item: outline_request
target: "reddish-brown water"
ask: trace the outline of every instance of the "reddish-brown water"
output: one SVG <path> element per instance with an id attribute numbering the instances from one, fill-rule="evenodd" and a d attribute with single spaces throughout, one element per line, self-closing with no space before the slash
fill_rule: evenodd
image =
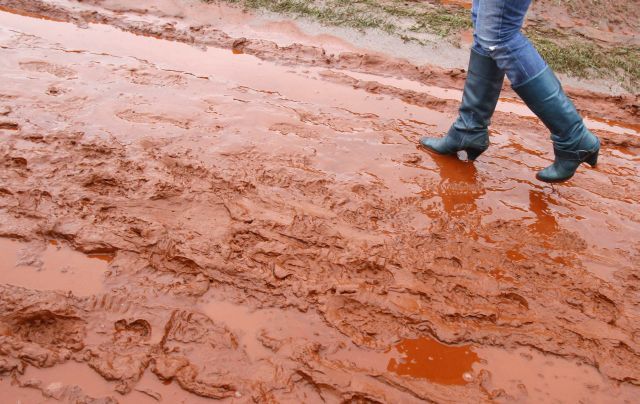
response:
<path id="1" fill-rule="evenodd" d="M 76 295 L 87 296 L 102 292 L 106 268 L 112 257 L 104 254 L 87 255 L 73 251 L 66 247 L 60 247 L 54 239 L 47 246 L 35 243 L 28 244 L 5 238 L 0 238 L 0 283 L 13 285 L 31 289 L 69 291 Z"/>
<path id="2" fill-rule="evenodd" d="M 425 379 L 436 383 L 448 385 L 462 385 L 471 381 L 471 375 L 472 365 L 479 360 L 477 354 L 468 346 L 461 346 L 457 347 L 444 345 L 434 340 L 426 338 L 421 338 L 410 340 L 403 340 L 393 347 L 400 354 L 400 358 L 391 358 L 388 363 L 387 370 L 402 376 L 408 376 Z"/>
<path id="3" fill-rule="evenodd" d="M 569 91 L 604 144 L 598 169 L 582 167 L 570 182 L 552 187 L 535 181 L 535 171 L 552 161 L 547 130 L 507 91 L 492 122 L 491 148 L 474 163 L 424 152 L 415 146 L 422 135 L 441 136 L 455 117 L 464 77 L 457 73 L 349 50 L 330 56 L 311 46 L 280 47 L 264 39 L 234 36 L 251 17 L 211 6 L 185 10 L 176 2 L 141 3 L 61 1 L 54 5 L 4 0 L 0 20 L 0 155 L 0 259 L 0 393 L 18 400 L 86 401 L 108 397 L 123 402 L 196 402 L 203 397 L 242 402 L 316 402 L 323 401 L 440 402 L 632 402 L 640 393 L 640 354 L 637 269 L 640 250 L 637 110 L 629 97 L 608 98 Z M 275 24 L 273 36 L 300 35 L 287 24 Z M 225 23 L 195 27 L 223 17 L 229 17 Z M 324 37 L 333 46 L 349 46 Z"/>

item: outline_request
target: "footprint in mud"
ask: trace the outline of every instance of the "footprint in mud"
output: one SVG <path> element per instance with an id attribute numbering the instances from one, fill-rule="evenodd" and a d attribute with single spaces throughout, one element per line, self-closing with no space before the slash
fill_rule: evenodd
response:
<path id="1" fill-rule="evenodd" d="M 315 125 L 324 126 L 329 128 L 334 131 L 345 133 L 349 133 L 354 131 L 357 129 L 361 129 L 353 126 L 353 121 L 342 117 L 340 117 L 325 113 L 316 114 L 308 111 L 296 110 L 299 120 L 304 123 Z"/>
<path id="2" fill-rule="evenodd" d="M 157 86 L 164 87 L 168 86 L 175 87 L 182 87 L 187 84 L 187 80 L 178 73 L 172 73 L 156 70 L 129 69 L 125 77 L 131 82 L 138 85 Z"/>
<path id="3" fill-rule="evenodd" d="M 20 126 L 17 123 L 8 121 L 0 121 L 0 130 L 19 130 Z"/>
<path id="4" fill-rule="evenodd" d="M 134 340 L 149 340 L 151 337 L 151 325 L 145 319 L 137 319 L 130 322 L 122 319 L 115 322 L 114 326 L 117 339 L 122 339 L 131 341 Z"/>
<path id="5" fill-rule="evenodd" d="M 36 343 L 42 346 L 62 347 L 73 350 L 81 350 L 84 346 L 85 322 L 77 317 L 66 315 L 60 315 L 48 310 L 38 310 L 28 313 L 16 313 L 5 320 L 9 327 L 12 335 L 16 336 L 25 341 Z"/>
<path id="6" fill-rule="evenodd" d="M 24 70 L 37 72 L 48 73 L 60 78 L 70 79 L 78 77 L 76 71 L 66 67 L 42 61 L 30 61 L 28 62 L 20 62 L 20 67 Z"/>
<path id="7" fill-rule="evenodd" d="M 245 350 L 238 346 L 238 336 L 231 331 L 223 324 L 215 322 L 203 314 L 189 311 L 175 311 L 165 328 L 165 333 L 162 343 L 162 352 L 156 357 L 151 370 L 162 380 L 169 380 L 176 379 L 183 388 L 209 398 L 222 399 L 237 396 L 240 390 L 249 390 L 252 382 L 246 379 L 246 375 L 254 371 Z"/>
<path id="8" fill-rule="evenodd" d="M 276 123 L 269 128 L 270 131 L 277 132 L 283 135 L 288 135 L 292 134 L 300 137 L 306 139 L 317 139 L 321 137 L 318 132 L 312 128 L 306 127 L 305 126 L 286 123 Z"/>
<path id="9" fill-rule="evenodd" d="M 116 113 L 116 116 L 126 121 L 134 123 L 153 124 L 169 124 L 184 129 L 189 129 L 191 123 L 189 120 L 179 119 L 147 112 L 139 112 L 131 109 L 127 109 Z"/>
<path id="10" fill-rule="evenodd" d="M 54 96 L 58 96 L 69 92 L 71 90 L 58 86 L 52 85 L 47 88 L 46 93 L 48 95 Z"/>
<path id="11" fill-rule="evenodd" d="M 7 168 L 22 169 L 26 169 L 28 164 L 28 162 L 25 158 L 21 157 L 14 157 L 8 156 L 3 163 L 3 165 Z"/>

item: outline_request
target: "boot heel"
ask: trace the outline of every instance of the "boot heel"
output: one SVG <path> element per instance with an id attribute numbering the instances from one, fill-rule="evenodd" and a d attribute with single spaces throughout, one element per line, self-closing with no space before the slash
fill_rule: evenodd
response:
<path id="1" fill-rule="evenodd" d="M 470 161 L 474 161 L 486 150 L 474 149 L 466 149 L 467 159 Z"/>
<path id="2" fill-rule="evenodd" d="M 596 167 L 598 159 L 599 152 L 596 152 L 589 157 L 584 161 L 592 167 Z"/>

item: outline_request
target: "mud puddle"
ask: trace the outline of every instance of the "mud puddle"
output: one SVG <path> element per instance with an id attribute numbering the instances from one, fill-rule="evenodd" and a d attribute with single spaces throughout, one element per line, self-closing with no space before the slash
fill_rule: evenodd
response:
<path id="1" fill-rule="evenodd" d="M 114 392 L 115 384 L 107 381 L 85 364 L 70 361 L 51 369 L 41 369 L 30 367 L 13 382 L 7 378 L 0 381 L 0 390 L 15 400 L 27 400 L 24 402 L 44 402 L 48 403 L 63 402 L 90 402 L 104 400 L 108 402 L 151 404 L 159 402 L 166 403 L 204 403 L 209 401 L 196 395 L 187 395 L 176 383 L 168 382 L 162 382 L 149 371 L 144 374 L 133 391 L 123 396 Z"/>
<path id="2" fill-rule="evenodd" d="M 78 296 L 87 296 L 96 294 L 103 290 L 103 282 L 111 256 L 101 254 L 87 255 L 74 251 L 67 247 L 59 245 L 54 239 L 44 248 L 37 244 L 29 244 L 5 238 L 0 238 L 0 282 L 30 289 L 68 291 Z"/>
<path id="3" fill-rule="evenodd" d="M 219 300 L 212 300 L 201 305 L 200 310 L 213 320 L 223 323 L 240 337 L 240 346 L 255 360 L 267 358 L 272 354 L 259 340 L 261 333 L 266 332 L 283 334 L 293 338 L 301 338 L 313 333 L 314 327 L 303 320 L 305 318 L 293 311 L 286 311 L 279 309 L 269 309 L 253 310 L 247 306 Z"/>
<path id="4" fill-rule="evenodd" d="M 18 404 L 25 403 L 44 403 L 48 404 L 53 403 L 59 403 L 59 401 L 51 398 L 48 399 L 44 397 L 41 392 L 35 389 L 21 387 L 16 383 L 12 381 L 12 377 L 9 375 L 0 377 L 0 391 L 5 399 L 10 400 L 6 402 L 13 404 L 14 403 Z"/>
<path id="5" fill-rule="evenodd" d="M 609 399 L 622 403 L 634 403 L 635 389 L 609 382 L 594 368 L 575 361 L 547 355 L 525 348 L 510 350 L 487 347 L 459 346 L 449 346 L 429 338 L 404 339 L 392 348 L 387 370 L 400 375 L 421 379 L 444 385 L 463 385 L 469 383 L 477 383 L 488 392 L 491 398 L 498 402 L 547 402 L 551 401 L 564 403 L 589 402 L 603 402 Z"/>
<path id="6" fill-rule="evenodd" d="M 477 355 L 483 359 L 473 366 L 482 386 L 490 393 L 490 397 L 498 402 L 548 402 L 571 403 L 581 402 L 588 403 L 612 402 L 621 403 L 632 403 L 636 400 L 635 396 L 636 392 L 633 388 L 608 381 L 593 367 L 578 362 L 539 353 L 530 349 L 522 348 L 511 351 L 485 347 L 477 349 Z"/>
<path id="7" fill-rule="evenodd" d="M 113 385 L 106 381 L 87 366 L 72 362 L 68 362 L 55 368 L 55 371 L 51 369 L 40 369 L 29 366 L 22 375 L 4 377 L 0 378 L 0 391 L 3 395 L 4 402 L 11 403 L 32 403 L 91 402 L 102 399 L 106 402 L 113 402 Z"/>
<path id="8" fill-rule="evenodd" d="M 115 385 L 107 381 L 85 364 L 70 361 L 56 367 L 55 369 L 40 369 L 33 367 L 28 367 L 23 375 L 18 376 L 20 383 L 40 389 L 54 398 L 63 395 L 65 390 L 71 387 L 76 386 L 80 387 L 83 393 L 91 397 L 97 398 L 113 396 Z"/>
<path id="9" fill-rule="evenodd" d="M 479 360 L 478 355 L 468 346 L 448 346 L 431 339 L 423 338 L 411 340 L 403 340 L 392 348 L 399 354 L 399 359 L 391 358 L 387 366 L 388 371 L 404 376 L 426 379 L 436 383 L 448 385 L 461 385 L 472 381 L 473 377 L 471 373 L 473 364 Z"/>
<path id="10" fill-rule="evenodd" d="M 287 338 L 314 341 L 323 345 L 332 340 L 332 346 L 323 355 L 348 369 L 365 369 L 372 374 L 394 374 L 416 380 L 423 380 L 445 386 L 462 386 L 472 383 L 481 385 L 492 398 L 500 402 L 512 400 L 542 402 L 552 400 L 565 403 L 580 402 L 598 402 L 612 396 L 618 402 L 631 403 L 636 391 L 632 388 L 621 387 L 604 379 L 597 370 L 592 367 L 578 362 L 543 354 L 527 348 L 511 350 L 467 345 L 448 345 L 431 338 L 403 339 L 385 350 L 364 349 L 353 344 L 329 327 L 314 314 L 280 309 L 252 309 L 250 305 L 244 305 L 222 300 L 212 300 L 203 304 L 200 309 L 212 320 L 221 322 L 240 337 L 239 344 L 255 361 L 278 357 L 277 351 L 270 350 L 266 341 Z"/>
<path id="11" fill-rule="evenodd" d="M 237 83 L 252 91 L 276 94 L 282 99 L 288 99 L 346 109 L 354 113 L 371 114 L 387 117 L 401 116 L 416 117 L 425 113 L 423 109 L 384 97 L 358 96 L 356 100 L 352 91 L 346 90 L 338 85 L 321 82 L 310 77 L 317 68 L 305 68 L 289 67 L 261 61 L 253 56 L 231 51 L 210 47 L 205 50 L 182 43 L 128 33 L 107 25 L 89 24 L 88 28 L 79 28 L 72 24 L 37 19 L 0 11 L 0 21 L 5 29 L 11 29 L 55 41 L 63 41 L 66 47 L 76 53 L 90 52 L 118 58 L 123 57 L 139 60 L 148 60 L 158 68 L 170 72 L 192 76 L 201 79 L 228 84 Z M 432 111 L 434 121 L 447 122 L 445 117 L 440 118 L 438 112 Z M 273 88 L 279 89 L 274 93 Z"/>
<path id="12" fill-rule="evenodd" d="M 315 313 L 302 313 L 297 310 L 273 308 L 254 309 L 250 306 L 222 300 L 212 300 L 203 304 L 200 309 L 212 320 L 221 322 L 240 337 L 240 345 L 255 360 L 273 357 L 275 353 L 264 343 L 270 339 L 280 340 L 284 339 L 313 341 L 319 344 L 326 344 L 330 340 L 332 347 L 328 352 L 328 358 L 334 359 L 347 360 L 361 367 L 371 366 L 375 369 L 382 370 L 387 359 L 386 355 L 381 352 L 359 348 L 342 335 L 330 327 Z"/>
<path id="13" fill-rule="evenodd" d="M 151 404 L 159 402 L 170 404 L 172 403 L 189 404 L 199 404 L 210 403 L 212 400 L 193 394 L 185 394 L 185 391 L 181 388 L 177 382 L 166 382 L 160 381 L 152 372 L 146 371 L 136 386 L 135 390 L 120 401 L 124 403 L 130 402 L 132 403 Z"/>

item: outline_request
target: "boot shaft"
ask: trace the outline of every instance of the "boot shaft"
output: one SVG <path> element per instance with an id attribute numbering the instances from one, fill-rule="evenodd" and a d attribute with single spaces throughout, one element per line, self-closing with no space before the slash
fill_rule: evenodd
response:
<path id="1" fill-rule="evenodd" d="M 477 129 L 486 129 L 495 110 L 503 84 L 505 75 L 503 71 L 499 69 L 496 63 L 492 58 L 480 54 L 473 50 L 471 50 L 468 72 L 463 93 L 459 114 L 464 126 L 470 130 Z"/>
<path id="2" fill-rule="evenodd" d="M 555 145 L 563 149 L 570 149 L 577 145 L 587 130 L 580 115 L 577 111 L 573 103 L 564 92 L 558 79 L 550 68 L 546 68 L 538 75 L 521 85 L 512 87 L 514 90 L 550 131 Z"/>

